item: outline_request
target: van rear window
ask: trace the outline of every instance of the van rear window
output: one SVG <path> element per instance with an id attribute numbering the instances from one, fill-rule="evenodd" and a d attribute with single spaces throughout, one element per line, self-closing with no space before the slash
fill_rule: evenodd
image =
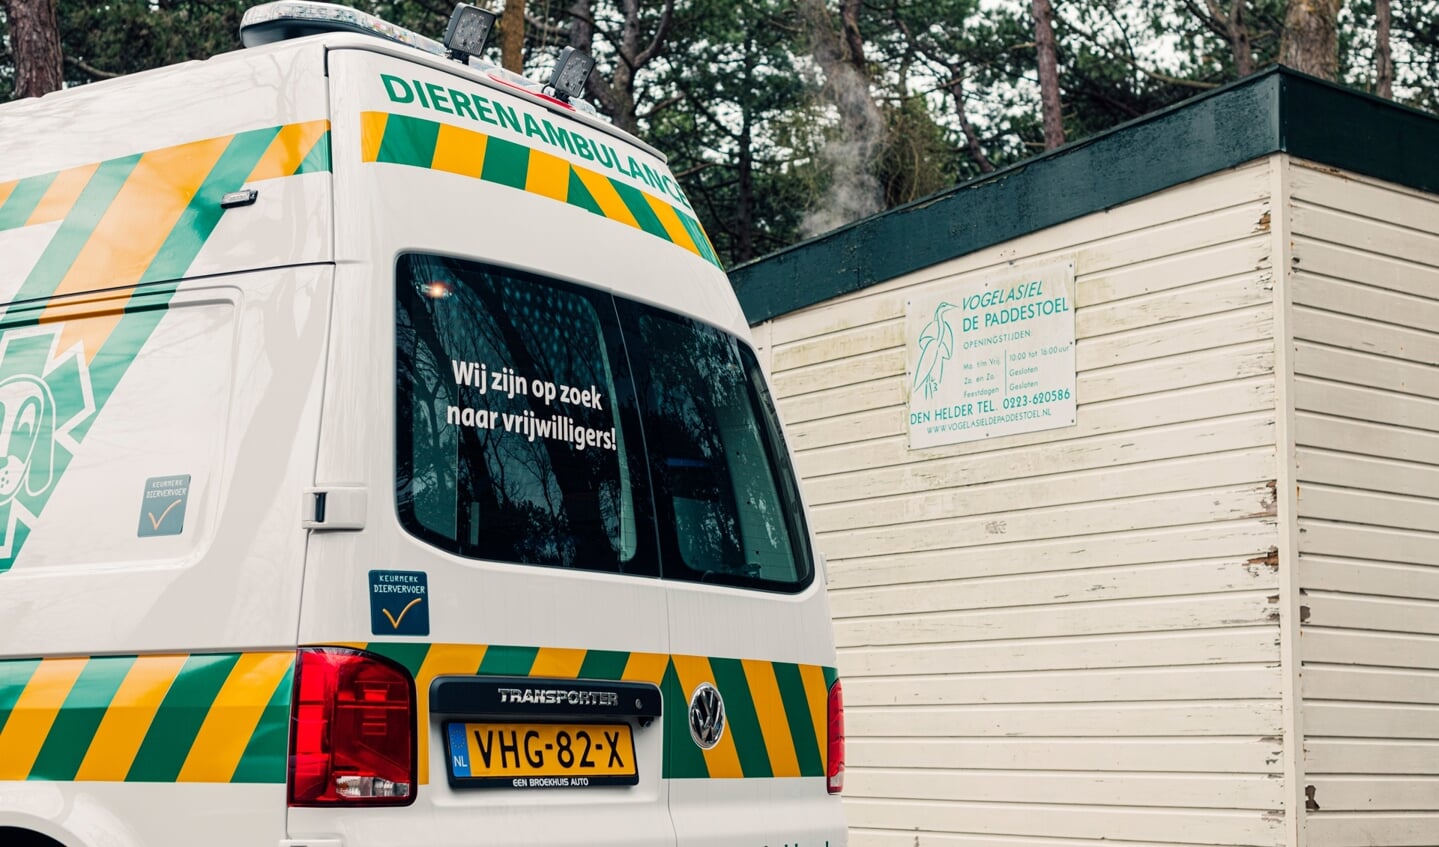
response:
<path id="1" fill-rule="evenodd" d="M 457 259 L 411 254 L 399 258 L 396 278 L 397 442 L 396 490 L 400 519 L 411 535 L 461 556 L 485 560 L 583 569 L 792 591 L 809 584 L 812 571 L 795 481 L 755 356 L 732 335 L 687 318 L 577 285 Z"/>

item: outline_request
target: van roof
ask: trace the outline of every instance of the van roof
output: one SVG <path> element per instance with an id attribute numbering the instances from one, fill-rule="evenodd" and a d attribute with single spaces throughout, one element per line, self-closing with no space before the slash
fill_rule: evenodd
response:
<path id="1" fill-rule="evenodd" d="M 253 78 L 255 88 L 278 79 L 275 65 L 294 67 L 306 53 L 317 58 L 334 49 L 355 49 L 385 54 L 455 74 L 476 84 L 530 101 L 568 119 L 578 121 L 665 161 L 665 157 L 651 146 L 596 115 L 562 106 L 534 92 L 514 82 L 519 78 L 507 72 L 463 64 L 373 36 L 332 32 L 218 54 L 205 60 L 193 60 L 0 105 L 0 137 L 0 181 L 73 166 L 164 145 L 181 136 L 217 135 L 214 124 L 241 126 L 247 119 L 235 111 L 247 108 L 255 113 L 253 122 L 277 124 L 273 99 L 233 99 L 237 88 Z M 191 84 L 217 86 L 215 110 L 207 114 L 188 112 L 138 130 L 147 138 L 132 149 L 119 149 L 131 135 L 138 104 L 152 104 L 143 110 L 150 114 L 174 114 L 155 93 Z M 195 131 L 180 131 L 181 122 L 195 126 Z M 53 139 L 64 136 L 67 142 L 56 145 Z M 313 74 L 317 85 L 322 73 Z M 316 60 L 317 72 L 324 66 Z"/>

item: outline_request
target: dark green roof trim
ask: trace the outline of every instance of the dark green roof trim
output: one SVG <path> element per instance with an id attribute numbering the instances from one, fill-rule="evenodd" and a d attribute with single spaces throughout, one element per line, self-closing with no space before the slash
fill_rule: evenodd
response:
<path id="1" fill-rule="evenodd" d="M 1439 118 L 1279 67 L 902 207 L 882 213 L 730 270 L 730 277 L 750 323 L 757 323 L 954 258 L 1282 151 L 1312 161 L 1430 192 L 1439 190 Z"/>

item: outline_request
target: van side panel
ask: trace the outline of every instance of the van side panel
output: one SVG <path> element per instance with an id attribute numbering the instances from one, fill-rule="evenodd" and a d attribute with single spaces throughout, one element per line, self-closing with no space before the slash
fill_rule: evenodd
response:
<path id="1" fill-rule="evenodd" d="M 27 132 L 0 136 L 0 377 L 0 667 L 0 825 L 34 829 L 68 844 L 161 845 L 274 842 L 283 836 L 288 715 L 306 536 L 300 522 L 300 493 L 312 481 L 333 273 L 329 124 L 321 51 L 317 45 L 219 57 L 0 108 L 0 119 L 24 121 Z M 250 205 L 221 204 L 222 197 L 245 188 L 258 192 Z"/>

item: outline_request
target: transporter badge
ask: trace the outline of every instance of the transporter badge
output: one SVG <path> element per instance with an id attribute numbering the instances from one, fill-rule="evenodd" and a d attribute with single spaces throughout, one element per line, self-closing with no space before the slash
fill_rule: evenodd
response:
<path id="1" fill-rule="evenodd" d="M 725 711 L 723 701 L 719 692 L 711 683 L 700 683 L 692 694 L 689 710 L 689 725 L 692 738 L 699 747 L 706 750 L 714 748 L 723 736 L 725 725 Z"/>

